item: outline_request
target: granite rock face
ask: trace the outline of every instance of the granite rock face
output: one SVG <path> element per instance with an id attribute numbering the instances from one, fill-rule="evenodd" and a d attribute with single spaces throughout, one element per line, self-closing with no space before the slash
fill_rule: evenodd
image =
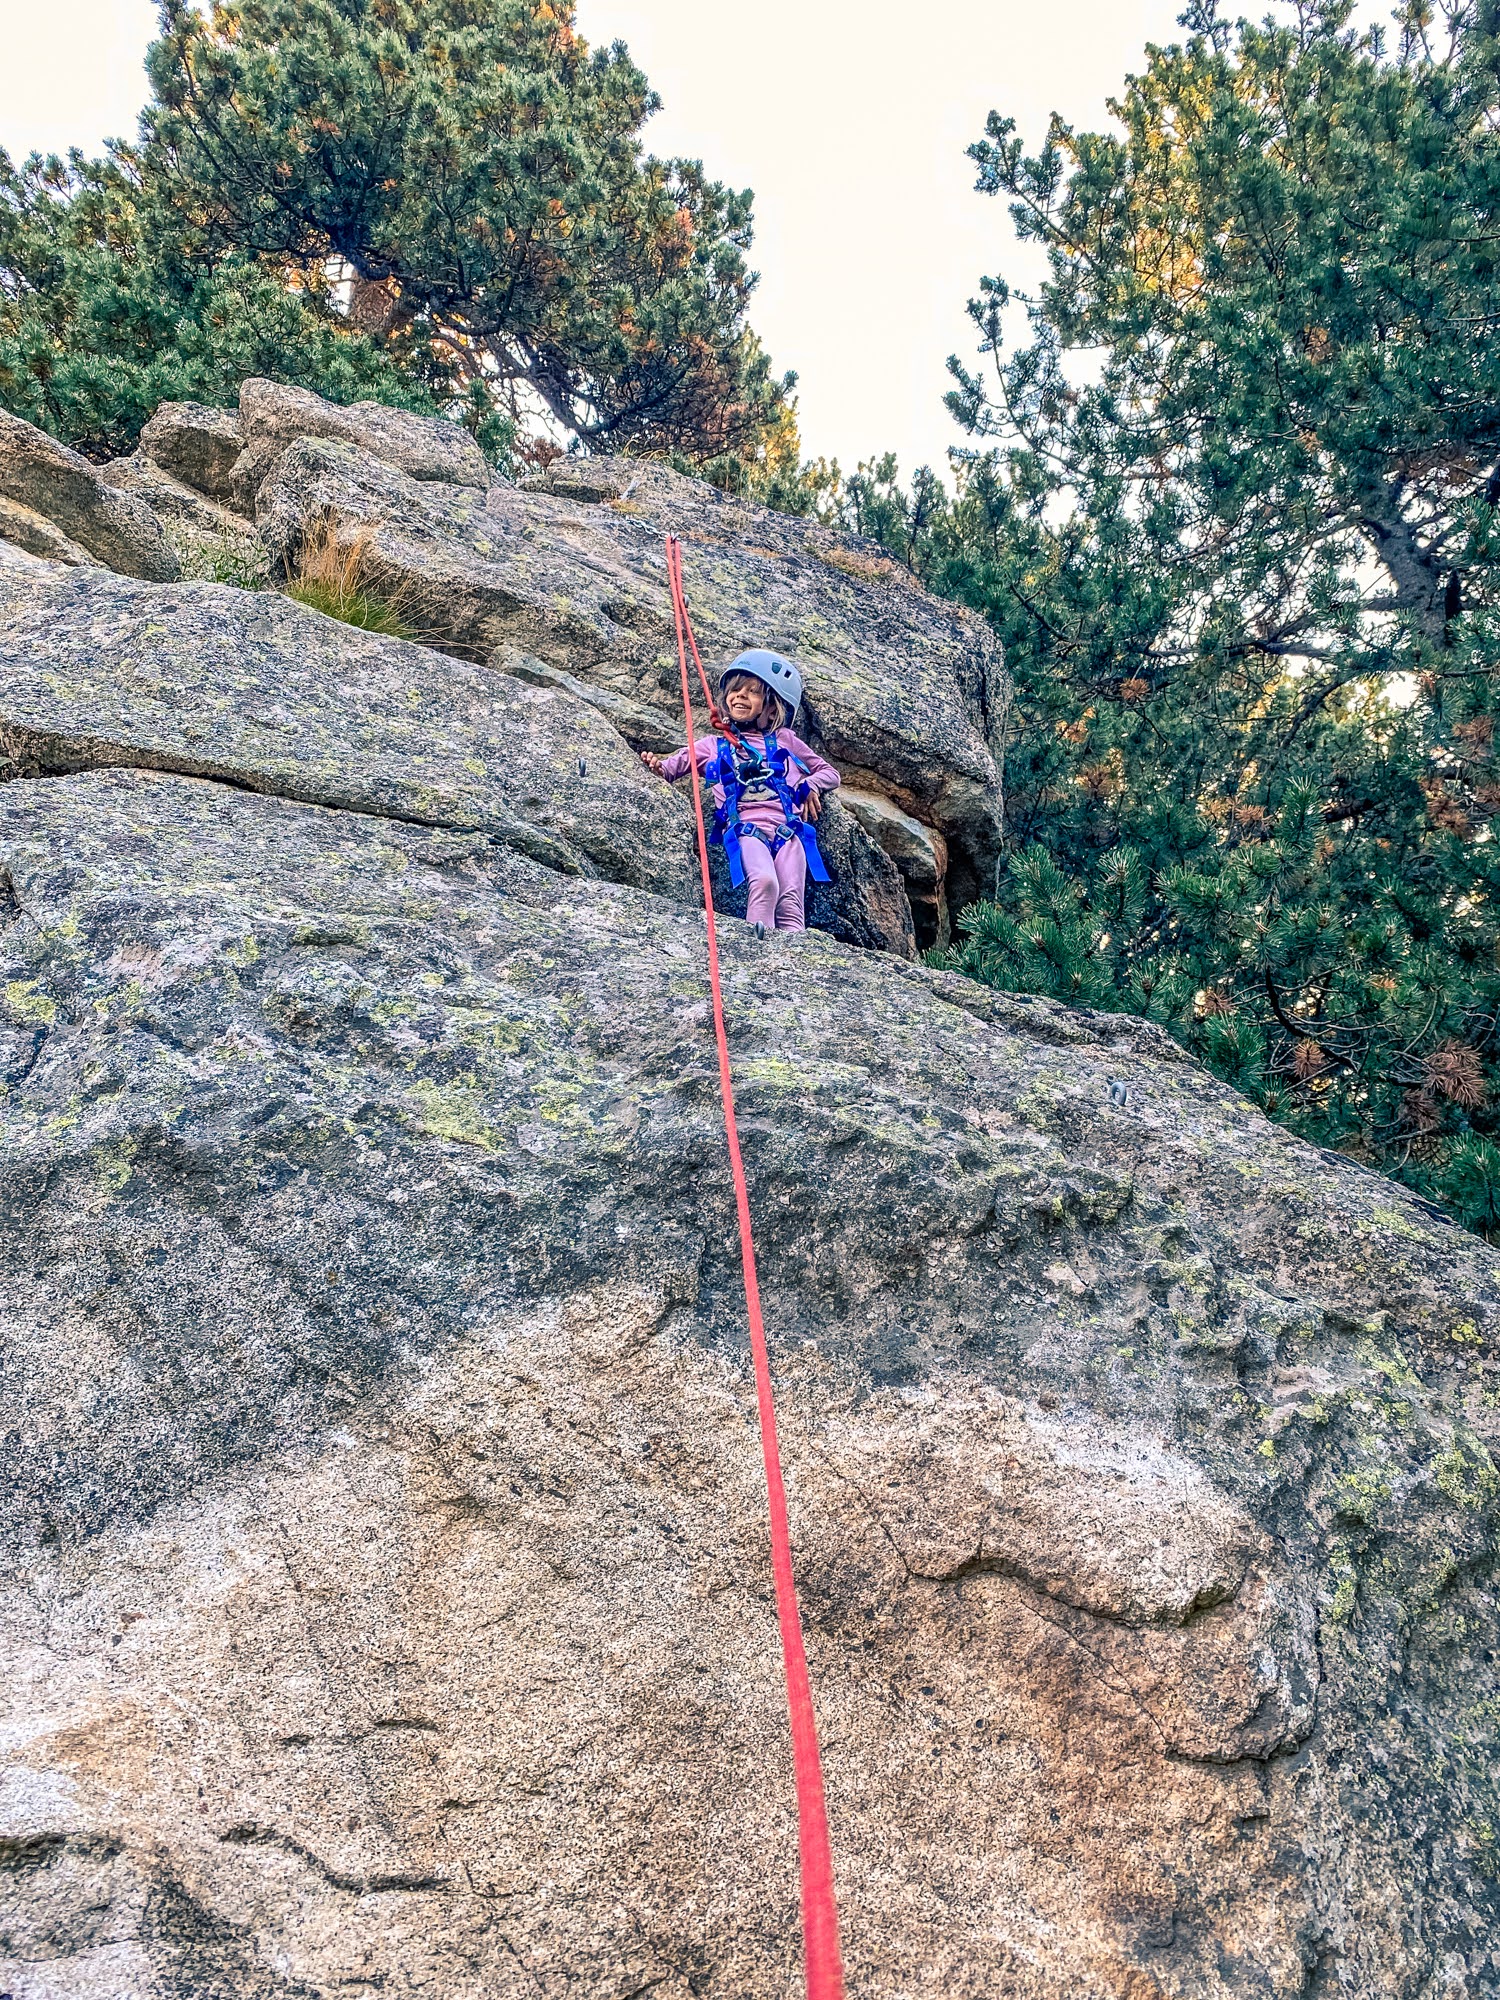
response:
<path id="1" fill-rule="evenodd" d="M 690 903 L 698 898 L 687 803 L 649 774 L 615 731 L 588 706 L 398 639 L 360 632 L 277 595 L 202 583 L 159 590 L 93 571 L 82 577 L 48 568 L 0 590 L 0 735 L 12 769 L 53 772 L 122 764 L 208 776 L 253 790 L 436 826 L 485 832 L 563 872 L 605 875 Z"/>
<path id="2" fill-rule="evenodd" d="M 946 841 L 934 830 L 904 813 L 885 794 L 841 786 L 841 802 L 863 828 L 894 861 L 914 900 L 935 895 L 945 878 L 947 866 Z"/>
<path id="3" fill-rule="evenodd" d="M 49 525 L 64 542 L 115 571 L 155 581 L 173 581 L 180 575 L 179 563 L 153 512 L 131 495 L 112 489 L 88 461 L 43 431 L 0 408 L 0 499 Z M 16 526 L 17 517 L 8 509 L 0 512 L 0 536 L 16 541 L 29 552 L 67 563 L 80 560 L 65 549 L 38 546 L 35 530 Z"/>
<path id="4" fill-rule="evenodd" d="M 668 528 L 683 538 L 686 584 L 706 665 L 716 671 L 747 645 L 771 645 L 796 658 L 808 680 L 804 730 L 858 789 L 878 795 L 926 830 L 928 853 L 943 858 L 945 875 L 924 885 L 909 877 L 920 942 L 934 941 L 948 908 L 991 889 L 1001 836 L 996 757 L 1006 687 L 994 640 L 982 622 L 923 593 L 881 552 L 808 522 L 734 500 L 658 466 L 607 460 L 550 475 L 555 490 L 496 485 L 488 492 L 405 476 L 390 464 L 338 442 L 302 440 L 283 453 L 257 491 L 256 517 L 265 542 L 289 570 L 307 536 L 332 524 L 343 543 L 359 542 L 375 580 L 396 592 L 424 633 L 477 661 L 517 648 L 670 723 L 677 710 L 678 669 L 662 542 Z M 892 823 L 898 867 L 911 839 Z"/>
<path id="5" fill-rule="evenodd" d="M 338 406 L 308 390 L 252 377 L 240 386 L 239 427 L 245 443 L 227 476 L 227 495 L 247 514 L 253 512 L 259 486 L 286 448 L 300 438 L 328 438 L 353 445 L 418 481 L 440 481 L 484 492 L 490 484 L 489 466 L 474 439 L 460 425 L 368 401 Z"/>
<path id="6" fill-rule="evenodd" d="M 638 463 L 564 460 L 525 489 L 486 482 L 455 427 L 248 383 L 241 418 L 175 405 L 102 473 L 43 438 L 8 459 L 67 474 L 0 499 L 0 1987 L 13 2000 L 531 2000 L 539 1994 L 779 2000 L 797 1987 L 795 1831 L 759 1461 L 688 803 L 635 756 L 681 740 L 662 533 L 678 531 L 706 665 L 770 642 L 808 672 L 807 732 L 846 775 L 819 828 L 836 880 L 809 900 L 823 933 L 755 939 L 719 881 L 725 990 L 854 1995 L 866 2000 L 1493 2000 L 1500 1994 L 1499 1257 L 1390 1184 L 1278 1132 L 1148 1025 L 995 994 L 909 958 L 993 878 L 1003 671 L 984 630 L 911 586 L 878 551 Z M 188 559 L 293 569 L 314 529 L 346 539 L 431 644 L 360 632 L 273 592 L 128 577 L 99 525 L 115 502 Z"/>
<path id="7" fill-rule="evenodd" d="M 359 1993 L 480 2000 L 565 1993 L 780 2000 L 796 1986 L 795 1835 L 754 1418 L 698 916 L 663 896 L 538 865 L 496 831 L 391 818 L 384 775 L 355 812 L 159 771 L 93 769 L 0 784 L 0 1225 L 4 1231 L 0 1451 L 0 1988 L 21 2000 L 303 2000 Z M 1498 1991 L 1496 1561 L 1500 1258 L 1387 1183 L 1282 1134 L 1142 1023 L 1019 1000 L 814 934 L 763 941 L 727 922 L 723 971 L 854 1995 L 1057 2000 L 1482 2000 Z M 375 670 L 353 659 L 351 713 Z"/>
<path id="8" fill-rule="evenodd" d="M 846 773 L 849 807 L 831 807 L 821 834 L 836 880 L 809 892 L 809 921 L 846 941 L 907 956 L 947 938 L 953 909 L 991 886 L 999 853 L 1000 789 L 994 754 L 1007 684 L 984 625 L 920 592 L 881 552 L 812 524 L 733 502 L 703 484 L 636 461 L 564 460 L 522 490 L 495 479 L 463 427 L 372 403 L 337 406 L 303 390 L 255 378 L 242 384 L 239 413 L 188 403 L 164 403 L 144 427 L 136 452 L 97 469 L 16 419 L 16 461 L 50 466 L 47 511 L 0 494 L 0 541 L 57 564 L 260 590 L 295 578 L 307 543 L 334 539 L 360 577 L 431 648 L 555 691 L 577 717 L 601 716 L 634 751 L 675 749 L 683 738 L 662 538 L 668 526 L 684 536 L 696 622 L 714 670 L 746 644 L 772 642 L 794 654 L 807 671 L 809 698 L 798 726 Z M 598 837 L 606 849 L 635 841 L 639 825 Z M 70 479 L 89 504 L 58 499 Z M 744 908 L 723 880 L 726 910 Z"/>
<path id="9" fill-rule="evenodd" d="M 253 525 L 198 486 L 188 483 L 163 466 L 142 448 L 129 456 L 109 461 L 98 470 L 106 483 L 139 497 L 168 526 L 186 526 L 203 533 L 229 533 L 253 537 Z"/>

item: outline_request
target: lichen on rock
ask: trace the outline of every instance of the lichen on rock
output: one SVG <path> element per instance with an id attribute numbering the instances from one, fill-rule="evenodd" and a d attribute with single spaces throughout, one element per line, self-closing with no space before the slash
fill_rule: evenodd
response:
<path id="1" fill-rule="evenodd" d="M 192 402 L 165 402 L 158 407 L 139 433 L 139 455 L 176 480 L 216 501 L 227 503 L 234 498 L 233 471 L 245 445 L 244 428 L 235 412 Z"/>
<path id="2" fill-rule="evenodd" d="M 807 732 L 846 773 L 819 826 L 836 880 L 810 897 L 811 932 L 755 937 L 717 880 L 726 1019 L 767 1313 L 853 1994 L 1040 2000 L 1489 2000 L 1500 1989 L 1497 1596 L 1500 1269 L 1495 1252 L 1390 1183 L 1279 1132 L 1151 1023 L 980 987 L 913 954 L 994 877 L 1004 668 L 985 629 L 922 592 L 877 550 L 636 461 L 562 461 L 523 489 L 488 479 L 457 427 L 249 383 L 240 414 L 166 407 L 132 458 L 0 511 L 0 1989 L 20 2000 L 295 2000 L 355 1992 L 492 2000 L 556 1992 L 778 2000 L 797 1983 L 796 1834 L 759 1455 L 689 805 L 638 760 L 682 739 L 662 534 L 679 532 L 705 660 L 778 643 L 808 670 Z M 127 577 L 80 524 L 128 520 L 254 552 L 284 579 L 309 533 L 343 538 L 417 617 L 425 644 L 370 634 L 265 590 Z"/>
<path id="3" fill-rule="evenodd" d="M 244 444 L 226 476 L 228 494 L 245 514 L 253 513 L 258 489 L 287 448 L 302 438 L 328 438 L 352 444 L 419 481 L 438 480 L 484 492 L 490 483 L 490 470 L 481 450 L 466 430 L 445 420 L 364 400 L 350 405 L 335 404 L 306 389 L 252 377 L 241 385 L 237 425 Z"/>
<path id="4" fill-rule="evenodd" d="M 543 867 L 494 834 L 267 796 L 191 777 L 111 768 L 1 785 L 0 1217 L 5 1227 L 3 1681 L 9 1763 L 0 1790 L 0 1968 L 18 1994 L 422 1992 L 518 1996 L 548 1989 L 783 1996 L 796 1982 L 795 1831 L 738 1263 L 706 1008 L 702 918 L 660 894 Z M 720 943 L 853 1990 L 869 1995 L 1462 1997 L 1494 1991 L 1496 1254 L 1394 1189 L 1279 1132 L 1143 1023 L 1019 1000 L 812 933 L 760 940 L 730 921 Z"/>
<path id="5" fill-rule="evenodd" d="M 485 832 L 566 872 L 598 873 L 688 901 L 695 889 L 686 805 L 646 772 L 614 730 L 588 706 L 400 640 L 359 632 L 278 596 L 205 583 L 158 590 L 93 572 L 85 582 L 51 567 L 0 592 L 0 731 L 40 769 L 61 771 L 104 765 L 145 767 L 211 777 L 255 790 L 420 823 Z"/>

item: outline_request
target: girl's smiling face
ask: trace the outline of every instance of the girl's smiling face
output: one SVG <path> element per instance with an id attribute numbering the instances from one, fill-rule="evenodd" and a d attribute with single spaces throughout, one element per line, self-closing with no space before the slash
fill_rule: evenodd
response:
<path id="1" fill-rule="evenodd" d="M 731 721 L 738 727 L 753 727 L 759 725 L 765 705 L 765 690 L 758 681 L 748 675 L 741 675 L 728 685 L 723 696 L 725 708 Z"/>

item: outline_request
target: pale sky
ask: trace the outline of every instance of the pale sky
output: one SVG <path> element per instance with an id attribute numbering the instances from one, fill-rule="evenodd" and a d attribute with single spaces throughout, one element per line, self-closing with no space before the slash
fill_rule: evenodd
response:
<path id="1" fill-rule="evenodd" d="M 963 441 L 942 406 L 949 352 L 971 357 L 975 340 L 962 308 L 986 271 L 1025 283 L 1036 274 L 1035 254 L 1017 250 L 1002 202 L 975 195 L 964 147 L 980 135 L 991 106 L 1016 117 L 1026 138 L 1038 142 L 1054 108 L 1074 123 L 1098 123 L 1126 74 L 1141 67 L 1145 42 L 1175 40 L 1182 0 L 953 0 L 926 9 L 896 0 L 665 0 L 579 0 L 580 29 L 594 42 L 624 40 L 665 103 L 645 134 L 653 152 L 701 157 L 713 177 L 756 190 L 755 266 L 763 276 L 751 315 L 777 366 L 797 370 L 804 450 L 844 464 L 894 448 L 906 473 L 923 460 L 941 467 L 948 445 Z M 97 149 L 106 136 L 131 136 L 146 89 L 140 62 L 156 18 L 150 0 L 0 0 L 0 142 L 15 158 L 31 150 Z"/>

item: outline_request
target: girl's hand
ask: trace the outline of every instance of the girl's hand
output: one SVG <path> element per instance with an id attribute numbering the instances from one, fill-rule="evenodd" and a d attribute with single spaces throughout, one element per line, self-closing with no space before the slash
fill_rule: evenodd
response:
<path id="1" fill-rule="evenodd" d="M 816 822 L 820 815 L 823 803 L 823 794 L 815 788 L 810 788 L 802 807 L 803 815 L 808 822 Z"/>
<path id="2" fill-rule="evenodd" d="M 647 751 L 639 753 L 642 763 L 656 774 L 661 775 L 664 759 L 658 754 Z"/>

